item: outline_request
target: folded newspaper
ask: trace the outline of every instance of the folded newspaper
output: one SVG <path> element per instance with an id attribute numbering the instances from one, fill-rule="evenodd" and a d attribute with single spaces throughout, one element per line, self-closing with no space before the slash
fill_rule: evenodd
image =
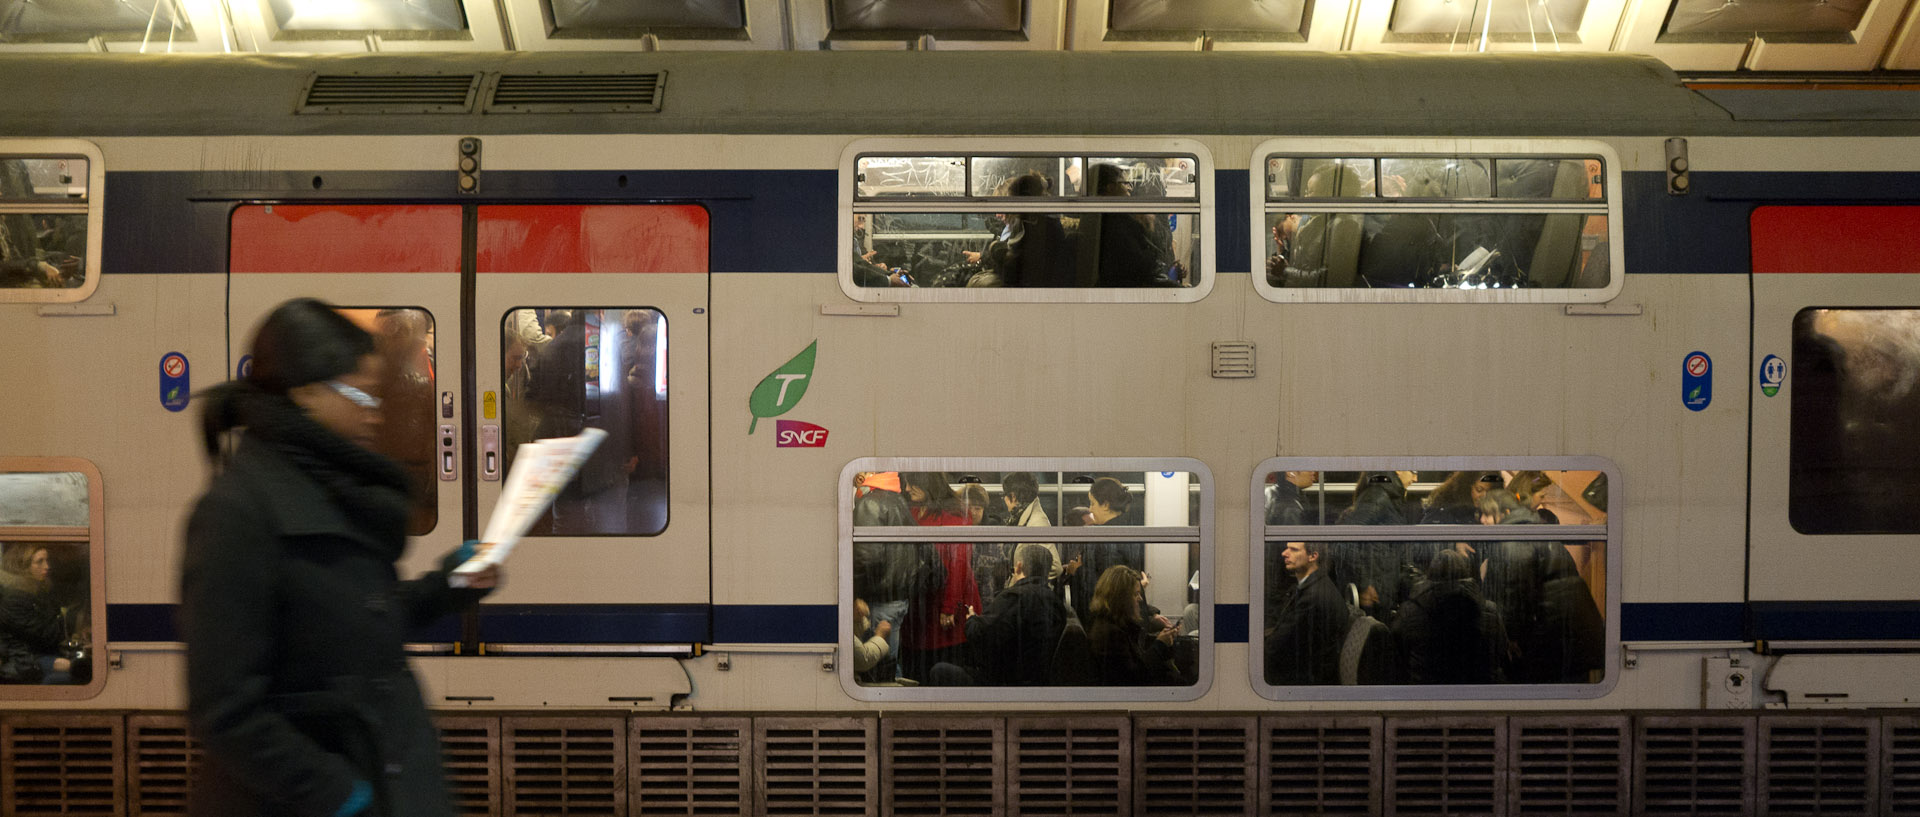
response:
<path id="1" fill-rule="evenodd" d="M 608 434 L 604 430 L 589 428 L 572 437 L 539 440 L 519 446 L 493 512 L 482 534 L 476 554 L 457 567 L 449 577 L 449 585 L 465 588 L 471 575 L 504 562 L 535 520 L 543 514 L 563 487 L 570 481 Z"/>

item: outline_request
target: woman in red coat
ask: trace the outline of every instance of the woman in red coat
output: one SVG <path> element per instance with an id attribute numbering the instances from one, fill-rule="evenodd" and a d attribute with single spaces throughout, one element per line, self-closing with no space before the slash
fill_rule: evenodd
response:
<path id="1" fill-rule="evenodd" d="M 938 543 L 924 568 L 925 580 L 919 584 L 924 589 L 914 597 L 907 620 L 908 638 L 902 643 L 903 676 L 925 682 L 933 665 L 943 661 L 958 663 L 960 648 L 965 640 L 964 623 L 970 610 L 976 610 L 982 605 L 972 569 L 972 543 Z M 914 472 L 903 474 L 910 509 L 920 526 L 964 526 L 972 522 L 944 472 Z"/>

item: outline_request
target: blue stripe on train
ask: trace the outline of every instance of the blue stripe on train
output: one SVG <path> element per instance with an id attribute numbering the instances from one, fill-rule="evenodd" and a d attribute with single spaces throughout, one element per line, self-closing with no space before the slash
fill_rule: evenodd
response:
<path id="1" fill-rule="evenodd" d="M 837 175 L 827 170 L 489 171 L 484 178 L 485 201 L 503 203 L 564 200 L 620 203 L 691 202 L 705 205 L 711 216 L 711 269 L 715 272 L 828 272 L 837 270 Z M 225 270 L 228 214 L 235 201 L 418 201 L 425 191 L 453 191 L 454 172 L 328 172 L 317 191 L 309 173 L 248 173 L 110 172 L 104 219 L 108 227 L 102 261 L 107 274 L 160 274 Z M 1749 269 L 1748 219 L 1754 205 L 1777 202 L 1840 203 L 1911 201 L 1920 184 L 1920 173 L 1694 173 L 1693 195 L 1668 196 L 1663 172 L 1630 172 L 1623 175 L 1627 269 L 1634 273 L 1745 274 Z M 1248 210 L 1249 176 L 1242 170 L 1215 171 L 1216 268 L 1229 274 L 1255 269 L 1249 254 L 1251 233 L 1266 226 Z"/>
<path id="2" fill-rule="evenodd" d="M 602 643 L 829 643 L 836 640 L 837 611 L 834 605 L 484 605 L 480 612 L 481 640 L 511 643 L 597 644 Z M 1920 633 L 1920 602 L 1727 602 L 1723 603 L 1632 603 L 1623 605 L 1621 633 L 1624 641 L 1683 641 L 1909 639 Z M 175 604 L 115 604 L 108 607 L 108 637 L 113 642 L 177 641 Z M 1220 643 L 1245 643 L 1249 638 L 1249 606 L 1244 604 L 1220 604 L 1214 607 Z M 459 639 L 459 621 L 450 617 L 413 636 L 421 642 L 451 642 Z M 1745 618 L 1753 616 L 1751 635 Z"/>

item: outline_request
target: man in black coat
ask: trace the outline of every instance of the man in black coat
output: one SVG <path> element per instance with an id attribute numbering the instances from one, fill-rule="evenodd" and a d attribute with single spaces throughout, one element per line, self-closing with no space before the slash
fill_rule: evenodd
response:
<path id="1" fill-rule="evenodd" d="M 1326 546 L 1319 542 L 1288 542 L 1283 553 L 1284 564 L 1296 580 L 1295 590 L 1282 605 L 1275 628 L 1266 643 L 1266 678 L 1271 685 L 1338 684 L 1340 650 L 1350 618 L 1348 608 L 1321 566 Z"/>
<path id="2" fill-rule="evenodd" d="M 974 654 L 974 667 L 969 670 L 978 682 L 989 685 L 1037 686 L 1047 684 L 1055 650 L 1067 623 L 1067 609 L 1054 592 L 1047 578 L 1053 567 L 1053 554 L 1042 547 L 1020 550 L 1020 561 L 1014 565 L 1013 584 L 995 596 L 986 613 L 968 617 L 965 626 L 968 647 Z"/>

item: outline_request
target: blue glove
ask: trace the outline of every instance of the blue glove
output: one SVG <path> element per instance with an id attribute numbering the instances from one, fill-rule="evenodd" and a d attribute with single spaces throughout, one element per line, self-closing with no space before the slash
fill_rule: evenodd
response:
<path id="1" fill-rule="evenodd" d="M 462 564 L 474 556 L 479 542 L 478 540 L 466 540 L 462 544 L 454 553 L 456 564 Z"/>
<path id="2" fill-rule="evenodd" d="M 373 793 L 370 784 L 363 780 L 356 780 L 347 800 L 336 810 L 335 817 L 353 817 L 367 810 L 372 803 Z"/>

